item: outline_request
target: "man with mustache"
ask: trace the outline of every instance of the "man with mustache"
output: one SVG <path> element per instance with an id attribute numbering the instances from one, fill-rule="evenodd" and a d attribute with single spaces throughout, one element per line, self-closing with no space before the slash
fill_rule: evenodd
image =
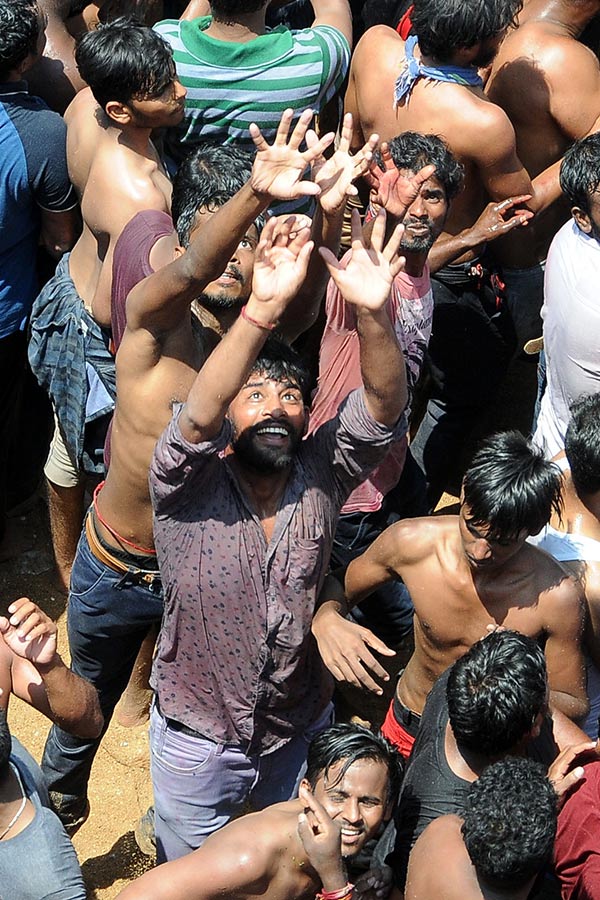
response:
<path id="1" fill-rule="evenodd" d="M 384 456 L 391 442 L 406 426 L 402 415 L 407 399 L 405 363 L 386 309 L 392 282 L 404 261 L 398 257 L 400 227 L 385 241 L 385 212 L 378 215 L 367 247 L 356 213 L 353 222 L 352 256 L 344 269 L 329 250 L 321 253 L 345 300 L 356 308 L 364 388 L 351 393 L 337 415 L 306 440 L 308 377 L 297 355 L 285 345 L 266 341 L 303 279 L 311 245 L 304 230 L 290 240 L 288 223 L 268 222 L 256 253 L 251 296 L 240 315 L 201 369 L 183 404 L 157 443 L 150 472 L 150 486 L 155 515 L 154 532 L 166 603 L 152 675 L 156 699 L 151 715 L 151 748 L 158 861 L 174 859 L 193 849 L 250 803 L 256 808 L 294 796 L 310 739 L 331 721 L 331 687 L 309 629 L 325 578 L 337 515 L 346 497 Z"/>

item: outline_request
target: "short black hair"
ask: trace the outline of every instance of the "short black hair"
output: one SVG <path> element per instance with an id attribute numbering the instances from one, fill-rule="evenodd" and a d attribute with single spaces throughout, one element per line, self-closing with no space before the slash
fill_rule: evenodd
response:
<path id="1" fill-rule="evenodd" d="M 485 536 L 491 540 L 504 541 L 516 540 L 524 531 L 529 535 L 537 534 L 548 522 L 553 511 L 559 516 L 562 510 L 561 479 L 558 467 L 545 459 L 543 453 L 518 431 L 498 432 L 484 440 L 473 457 L 463 480 L 463 497 L 470 511 L 465 521 L 477 528 L 484 527 L 489 529 Z"/>
<path id="2" fill-rule="evenodd" d="M 110 101 L 126 104 L 133 99 L 140 100 L 158 98 L 174 79 L 176 74 L 171 47 L 157 32 L 130 17 L 120 17 L 83 35 L 78 42 L 75 55 L 78 68 L 81 76 L 91 89 L 96 100 L 104 110 Z"/>
<path id="3" fill-rule="evenodd" d="M 221 21 L 226 20 L 258 11 L 267 5 L 267 0 L 211 0 L 210 5 L 211 13 L 214 18 Z"/>
<path id="4" fill-rule="evenodd" d="M 588 496 L 600 492 L 600 392 L 582 398 L 573 404 L 570 409 L 571 416 L 565 438 L 565 450 L 577 496 Z"/>
<path id="5" fill-rule="evenodd" d="M 171 207 L 173 220 L 182 246 L 188 247 L 196 213 L 201 209 L 214 211 L 223 205 L 236 194 L 250 178 L 253 160 L 253 153 L 232 144 L 222 145 L 203 143 L 186 156 L 179 169 L 174 181 Z M 259 230 L 264 222 L 264 217 L 261 218 Z"/>
<path id="6" fill-rule="evenodd" d="M 533 878 L 551 858 L 557 825 L 558 799 L 543 765 L 525 758 L 509 757 L 487 767 L 479 778 L 470 786 L 462 815 L 463 821 L 462 834 L 466 849 L 478 875 L 492 886 L 517 888 Z"/>
<path id="7" fill-rule="evenodd" d="M 482 41 L 495 37 L 511 25 L 522 7 L 522 0 L 442 0 L 415 0 L 411 16 L 413 30 L 417 37 L 421 53 L 445 62 L 459 49 L 470 48 Z"/>
<path id="8" fill-rule="evenodd" d="M 319 777 L 327 778 L 330 769 L 343 760 L 344 764 L 338 776 L 339 781 L 355 762 L 362 759 L 368 759 L 384 763 L 388 771 L 388 799 L 393 802 L 398 794 L 402 777 L 402 760 L 396 749 L 381 735 L 375 734 L 365 727 L 352 723 L 338 723 L 323 731 L 314 738 L 308 748 L 306 777 L 314 790 Z"/>
<path id="9" fill-rule="evenodd" d="M 260 373 L 270 379 L 281 382 L 287 379 L 296 384 L 302 393 L 304 404 L 309 406 L 312 381 L 309 372 L 300 355 L 286 343 L 275 335 L 270 335 L 251 369 L 251 373 Z"/>
<path id="10" fill-rule="evenodd" d="M 9 759 L 11 752 L 11 736 L 6 715 L 6 710 L 0 706 L 0 777 L 4 776 L 7 772 Z"/>
<path id="11" fill-rule="evenodd" d="M 454 663 L 449 673 L 446 693 L 450 723 L 457 743 L 467 749 L 492 757 L 510 751 L 530 732 L 538 715 L 544 711 L 547 699 L 547 671 L 543 650 L 534 639 L 511 630 L 498 630 L 487 635 L 476 643 Z"/>
<path id="12" fill-rule="evenodd" d="M 390 152 L 395 166 L 400 170 L 404 169 L 416 172 L 425 166 L 432 164 L 436 166 L 435 178 L 441 183 L 445 191 L 448 203 L 462 190 L 464 179 L 464 168 L 455 158 L 445 141 L 436 135 L 428 135 L 407 131 L 393 138 L 389 143 Z"/>
<path id="13" fill-rule="evenodd" d="M 38 40 L 40 35 L 40 10 L 35 0 L 0 0 L 0 80 L 7 80 L 11 73 L 32 53 L 36 53 Z"/>
<path id="14" fill-rule="evenodd" d="M 568 199 L 571 207 L 578 207 L 584 212 L 589 215 L 591 211 L 590 202 L 590 195 L 596 192 L 600 184 L 600 133 L 597 132 L 572 144 L 566 152 L 561 163 L 559 179 L 561 189 Z"/>

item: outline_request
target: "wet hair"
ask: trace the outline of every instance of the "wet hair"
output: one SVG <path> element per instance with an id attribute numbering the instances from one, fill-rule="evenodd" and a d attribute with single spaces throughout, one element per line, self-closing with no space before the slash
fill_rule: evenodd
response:
<path id="1" fill-rule="evenodd" d="M 91 89 L 96 100 L 104 110 L 110 101 L 126 104 L 133 100 L 153 99 L 160 96 L 174 79 L 176 72 L 171 48 L 167 42 L 156 32 L 132 18 L 120 17 L 83 35 L 77 45 L 75 55 L 79 72 Z"/>
<path id="2" fill-rule="evenodd" d="M 198 210 L 203 209 L 215 211 L 233 197 L 249 179 L 253 161 L 253 154 L 235 145 L 218 145 L 203 143 L 191 152 L 183 161 L 174 180 L 172 199 L 172 215 L 181 245 L 186 248 L 189 244 L 190 236 Z M 260 216 L 256 223 L 259 234 L 264 224 L 264 216 Z"/>
<path id="3" fill-rule="evenodd" d="M 11 737 L 6 715 L 6 710 L 0 707 L 0 778 L 6 774 L 8 767 L 8 763 L 11 751 Z"/>
<path id="4" fill-rule="evenodd" d="M 562 508 L 560 471 L 557 466 L 544 458 L 543 453 L 518 431 L 498 432 L 483 441 L 468 467 L 463 482 L 464 503 L 469 507 L 466 523 L 475 527 L 488 529 L 485 535 L 488 539 L 503 542 L 515 540 L 524 532 L 530 535 L 537 534 L 548 522 L 553 512 L 560 516 Z"/>
<path id="5" fill-rule="evenodd" d="M 259 11 L 267 4 L 266 0 L 211 0 L 210 5 L 211 13 L 214 18 L 221 21 L 229 20 L 238 16 Z"/>
<path id="6" fill-rule="evenodd" d="M 571 473 L 572 480 L 578 495 L 585 496 L 597 493 L 600 489 L 600 392 L 582 398 L 571 406 L 570 410 L 571 416 L 565 438 L 565 450 Z"/>
<path id="7" fill-rule="evenodd" d="M 392 139 L 389 143 L 390 152 L 395 165 L 400 170 L 404 169 L 416 172 L 426 165 L 432 164 L 436 166 L 435 177 L 442 185 L 449 203 L 463 187 L 464 175 L 464 168 L 455 158 L 445 142 L 439 137 L 435 135 L 427 135 L 411 131 L 403 133 Z"/>
<path id="8" fill-rule="evenodd" d="M 492 886 L 518 888 L 537 874 L 551 857 L 557 824 L 558 799 L 543 765 L 525 758 L 509 757 L 487 767 L 479 778 L 470 786 L 462 815 L 463 821 L 462 834 L 466 849 L 478 875 Z"/>
<path id="9" fill-rule="evenodd" d="M 513 631 L 507 630 L 493 632 L 477 642 L 450 669 L 446 693 L 450 723 L 457 743 L 468 750 L 492 757 L 505 753 L 514 748 L 531 730 L 537 717 L 545 708 L 547 697 L 547 674 L 544 653 L 535 640 Z"/>
<path id="10" fill-rule="evenodd" d="M 589 215 L 591 211 L 589 196 L 598 190 L 600 183 L 600 133 L 597 132 L 572 144 L 566 152 L 561 163 L 559 179 L 561 189 L 568 199 L 571 207 L 578 207 L 584 212 Z"/>
<path id="11" fill-rule="evenodd" d="M 312 384 L 310 374 L 299 354 L 283 341 L 275 336 L 269 336 L 253 366 L 250 375 L 259 373 L 268 378 L 278 382 L 288 380 L 297 385 L 301 392 L 304 404 L 308 406 L 310 402 L 310 395 Z"/>
<path id="12" fill-rule="evenodd" d="M 392 801 L 397 797 L 402 777 L 402 760 L 395 748 L 381 735 L 375 734 L 365 727 L 350 723 L 339 723 L 325 730 L 314 738 L 308 748 L 306 777 L 314 791 L 317 782 L 320 777 L 328 778 L 329 770 L 338 763 L 344 762 L 337 778 L 336 784 L 341 780 L 352 765 L 359 760 L 366 759 L 384 763 L 388 771 L 388 800 Z"/>
<path id="13" fill-rule="evenodd" d="M 36 53 L 38 40 L 40 35 L 40 12 L 36 0 L 0 0 L 0 80 L 7 80 L 11 73 L 32 53 Z"/>
<path id="14" fill-rule="evenodd" d="M 493 38 L 511 25 L 522 7 L 522 0 L 441 0 L 415 0 L 411 18 L 413 29 L 418 38 L 419 47 L 422 53 L 442 61 L 448 61 L 456 50 L 472 47 L 480 42 Z"/>

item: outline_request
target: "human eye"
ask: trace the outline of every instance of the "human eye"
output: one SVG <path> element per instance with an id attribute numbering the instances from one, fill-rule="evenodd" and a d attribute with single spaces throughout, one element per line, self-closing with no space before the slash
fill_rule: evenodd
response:
<path id="1" fill-rule="evenodd" d="M 239 246 L 245 249 L 254 249 L 255 244 L 253 240 L 249 237 L 245 237 L 240 241 Z"/>

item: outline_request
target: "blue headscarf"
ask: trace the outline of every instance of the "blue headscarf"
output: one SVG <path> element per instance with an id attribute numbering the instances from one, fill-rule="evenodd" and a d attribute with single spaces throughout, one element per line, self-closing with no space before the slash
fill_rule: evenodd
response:
<path id="1" fill-rule="evenodd" d="M 414 85 L 418 78 L 426 78 L 437 81 L 482 87 L 483 81 L 474 67 L 461 67 L 450 65 L 446 65 L 439 67 L 428 66 L 424 65 L 415 58 L 414 51 L 418 38 L 414 35 L 410 35 L 406 41 L 405 46 L 405 66 L 395 83 L 394 96 L 396 106 L 404 97 L 408 97 Z"/>

